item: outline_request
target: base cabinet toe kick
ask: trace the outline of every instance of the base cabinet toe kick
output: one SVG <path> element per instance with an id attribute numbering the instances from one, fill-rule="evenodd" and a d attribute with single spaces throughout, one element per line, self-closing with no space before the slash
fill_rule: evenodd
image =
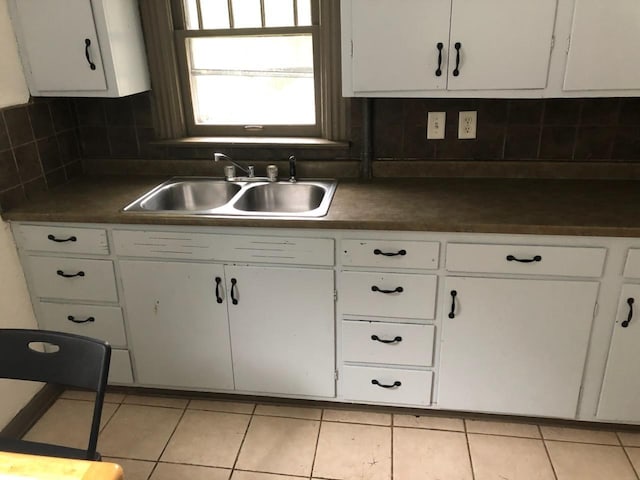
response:
<path id="1" fill-rule="evenodd" d="M 270 228 L 38 223 L 16 222 L 12 227 L 39 327 L 105 339 L 113 346 L 110 384 L 154 388 L 257 395 L 366 404 L 633 424 L 640 423 L 640 377 L 634 372 L 640 356 L 640 239 L 631 238 Z"/>

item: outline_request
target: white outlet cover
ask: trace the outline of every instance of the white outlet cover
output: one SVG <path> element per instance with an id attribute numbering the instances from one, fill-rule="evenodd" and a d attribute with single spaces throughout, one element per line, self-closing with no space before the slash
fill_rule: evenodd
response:
<path id="1" fill-rule="evenodd" d="M 427 139 L 444 139 L 445 137 L 446 112 L 428 112 L 427 129 Z"/>
<path id="2" fill-rule="evenodd" d="M 475 139 L 477 132 L 477 111 L 461 111 L 459 114 L 458 139 Z"/>

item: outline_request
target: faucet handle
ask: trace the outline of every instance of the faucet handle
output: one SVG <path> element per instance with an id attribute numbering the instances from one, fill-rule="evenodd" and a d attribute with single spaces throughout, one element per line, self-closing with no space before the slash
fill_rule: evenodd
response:
<path id="1" fill-rule="evenodd" d="M 255 167 L 252 165 L 248 165 L 247 168 L 247 170 L 249 178 L 253 178 L 255 175 Z"/>

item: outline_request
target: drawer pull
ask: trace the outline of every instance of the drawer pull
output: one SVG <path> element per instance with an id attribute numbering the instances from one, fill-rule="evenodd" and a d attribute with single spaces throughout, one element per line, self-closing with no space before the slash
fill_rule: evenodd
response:
<path id="1" fill-rule="evenodd" d="M 79 271 L 78 273 L 74 274 L 69 274 L 63 273 L 65 272 L 61 270 L 57 270 L 57 275 L 67 278 L 79 277 L 83 277 L 85 276 L 85 272 L 83 271 Z"/>
<path id="2" fill-rule="evenodd" d="M 534 256 L 532 259 L 519 259 L 512 255 L 508 255 L 506 258 L 507 261 L 514 261 L 522 263 L 527 263 L 540 262 L 543 258 L 539 255 Z"/>
<path id="3" fill-rule="evenodd" d="M 59 243 L 70 242 L 74 242 L 78 241 L 76 236 L 71 236 L 67 238 L 63 239 L 57 238 L 52 234 L 50 234 L 46 237 L 50 240 Z"/>
<path id="4" fill-rule="evenodd" d="M 230 293 L 233 305 L 237 305 L 238 304 L 238 300 L 235 296 L 237 281 L 235 278 L 232 278 L 231 281 L 231 289 Z"/>
<path id="5" fill-rule="evenodd" d="M 452 73 L 453 73 L 454 78 L 455 77 L 459 76 L 460 72 L 460 60 L 461 60 L 460 56 L 461 44 L 460 42 L 455 42 L 454 47 L 456 50 L 456 61 L 455 68 Z"/>
<path id="6" fill-rule="evenodd" d="M 371 383 L 374 385 L 376 385 L 382 388 L 384 388 L 388 389 L 400 387 L 402 385 L 400 381 L 394 381 L 394 383 L 390 385 L 381 384 L 378 380 L 372 378 Z"/>
<path id="7" fill-rule="evenodd" d="M 633 315 L 633 310 L 634 298 L 627 298 L 627 303 L 629 307 L 629 311 L 627 319 L 621 323 L 622 328 L 627 328 L 629 325 L 632 319 Z"/>
<path id="8" fill-rule="evenodd" d="M 402 341 L 402 337 L 397 335 L 394 339 L 390 340 L 385 340 L 380 338 L 376 335 L 371 335 L 371 340 L 380 342 L 385 344 L 389 344 L 398 343 Z"/>
<path id="9" fill-rule="evenodd" d="M 376 249 L 373 251 L 374 255 L 381 255 L 390 257 L 393 256 L 403 256 L 407 254 L 406 250 L 402 249 L 397 252 L 383 252 L 379 249 Z"/>
<path id="10" fill-rule="evenodd" d="M 216 296 L 216 300 L 218 304 L 219 304 L 223 303 L 223 299 L 221 298 L 220 293 L 221 281 L 222 281 L 221 277 L 217 277 L 215 278 L 216 286 L 215 292 Z"/>
<path id="11" fill-rule="evenodd" d="M 375 285 L 371 287 L 371 291 L 376 292 L 384 293 L 385 294 L 402 293 L 404 288 L 400 286 L 395 288 L 396 289 L 390 290 L 381 289 Z"/>
<path id="12" fill-rule="evenodd" d="M 95 321 L 95 317 L 91 316 L 83 320 L 81 320 L 77 319 L 73 316 L 70 315 L 66 318 L 70 321 L 74 323 L 80 324 L 84 323 L 93 322 Z"/>
<path id="13" fill-rule="evenodd" d="M 92 62 L 89 51 L 89 47 L 91 46 L 91 40 L 87 37 L 84 42 L 85 42 L 85 56 L 91 70 L 96 70 L 96 65 Z"/>
<path id="14" fill-rule="evenodd" d="M 450 293 L 452 298 L 451 309 L 450 313 L 448 315 L 449 318 L 451 319 L 455 318 L 455 300 L 457 295 L 457 291 L 456 290 L 452 290 Z"/>

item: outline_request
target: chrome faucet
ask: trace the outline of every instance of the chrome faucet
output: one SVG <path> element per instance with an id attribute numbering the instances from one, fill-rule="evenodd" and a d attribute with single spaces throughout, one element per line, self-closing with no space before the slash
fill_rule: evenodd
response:
<path id="1" fill-rule="evenodd" d="M 248 177 L 252 179 L 255 178 L 255 167 L 252 165 L 248 165 L 246 168 L 239 164 L 228 156 L 222 153 L 216 152 L 214 155 L 214 161 L 217 162 L 221 160 L 225 160 L 231 163 L 235 167 L 246 173 Z M 235 179 L 235 174 L 229 175 L 227 170 L 225 173 L 227 180 Z"/>

